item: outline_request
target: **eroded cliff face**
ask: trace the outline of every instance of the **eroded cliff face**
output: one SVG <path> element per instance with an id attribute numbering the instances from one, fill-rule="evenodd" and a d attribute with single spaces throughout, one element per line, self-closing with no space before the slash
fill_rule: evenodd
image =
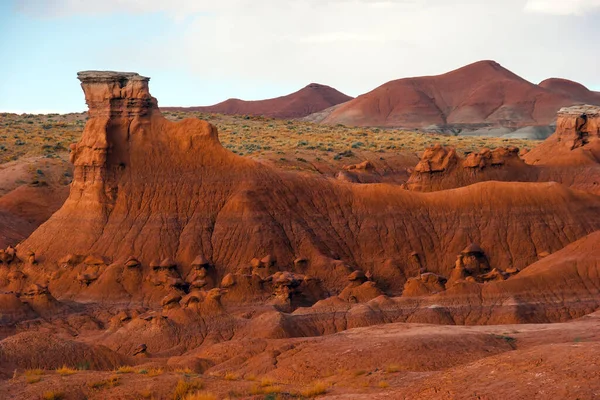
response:
<path id="1" fill-rule="evenodd" d="M 74 164 L 74 177 L 69 201 L 83 202 L 86 206 L 103 214 L 109 214 L 115 204 L 120 176 L 130 161 L 129 143 L 131 134 L 143 134 L 142 124 L 148 124 L 153 112 L 157 110 L 157 101 L 149 94 L 148 83 L 149 79 L 134 73 L 128 73 L 97 71 L 85 71 L 78 74 L 89 110 L 89 119 L 79 143 L 71 145 L 70 161 Z"/>
<path id="2" fill-rule="evenodd" d="M 405 187 L 410 190 L 428 192 L 457 188 L 474 184 L 478 182 L 493 181 L 508 181 L 523 182 L 536 180 L 533 169 L 526 165 L 519 157 L 519 149 L 514 147 L 491 149 L 484 149 L 479 152 L 469 154 L 464 158 L 460 157 L 453 148 L 447 148 L 440 145 L 436 145 L 425 150 L 420 161 L 414 169 Z"/>
<path id="3" fill-rule="evenodd" d="M 367 282 L 351 282 L 347 298 L 366 299 L 381 293 L 400 294 L 407 279 L 429 272 L 448 276 L 460 251 L 469 243 L 477 243 L 483 248 L 492 269 L 522 268 L 538 260 L 540 252 L 554 252 L 581 237 L 600 228 L 600 198 L 569 190 L 557 184 L 485 182 L 438 193 L 415 193 L 393 185 L 357 185 L 310 174 L 283 172 L 231 153 L 220 146 L 216 128 L 203 120 L 189 119 L 174 123 L 163 118 L 148 90 L 148 79 L 134 74 L 86 72 L 79 75 L 91 113 L 81 141 L 72 149 L 75 174 L 70 195 L 63 207 L 16 249 L 22 265 L 10 267 L 25 272 L 23 280 L 3 281 L 16 291 L 30 283 L 49 283 L 50 292 L 58 298 L 105 301 L 145 300 L 157 303 L 174 291 L 184 296 L 191 290 L 227 287 L 229 300 L 245 301 L 272 296 L 275 302 L 297 297 L 297 305 L 340 292 L 349 285 L 347 277 L 357 270 L 370 277 Z M 482 152 L 459 162 L 452 155 L 435 151 L 422 172 L 430 173 L 443 168 L 461 168 L 467 171 L 500 170 L 520 162 L 513 149 Z M 268 278 L 279 272 L 289 272 L 285 285 Z M 35 254 L 38 265 L 26 262 L 30 252 Z M 197 259 L 205 260 L 208 267 L 193 266 Z M 473 183 L 466 177 L 460 185 Z"/>
<path id="4" fill-rule="evenodd" d="M 556 132 L 543 143 L 524 156 L 527 163 L 537 165 L 564 166 L 583 165 L 592 166 L 600 163 L 600 106 L 582 105 L 581 106 L 565 107 L 558 112 Z"/>

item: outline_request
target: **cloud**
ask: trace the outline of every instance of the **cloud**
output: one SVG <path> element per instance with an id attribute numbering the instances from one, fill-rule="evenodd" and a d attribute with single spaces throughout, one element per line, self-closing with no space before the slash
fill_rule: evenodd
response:
<path id="1" fill-rule="evenodd" d="M 255 0 L 173 0 L 169 1 L 159 0 L 105 0 L 101 1 L 83 0 L 15 0 L 15 6 L 18 11 L 37 16 L 57 16 L 90 14 L 95 15 L 103 13 L 146 13 L 163 12 L 177 16 L 182 14 L 216 12 L 235 14 L 240 14 L 253 10 L 262 11 L 268 8 L 283 8 L 299 4 L 312 6 L 336 4 L 337 5 L 354 3 L 370 7 L 383 8 L 400 5 L 417 6 L 441 0 Z"/>
<path id="2" fill-rule="evenodd" d="M 600 0 L 528 0 L 525 6 L 525 10 L 532 12 L 536 12 L 559 15 L 573 15 L 580 16 L 600 9 Z"/>

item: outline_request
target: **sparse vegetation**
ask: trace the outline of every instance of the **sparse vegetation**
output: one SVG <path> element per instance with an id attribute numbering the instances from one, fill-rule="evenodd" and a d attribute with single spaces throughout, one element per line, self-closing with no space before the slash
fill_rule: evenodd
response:
<path id="1" fill-rule="evenodd" d="M 387 373 L 396 373 L 400 371 L 401 370 L 400 366 L 395 364 L 391 364 L 391 365 L 386 366 L 385 371 Z"/>
<path id="2" fill-rule="evenodd" d="M 199 380 L 192 380 L 180 379 L 177 384 L 173 392 L 172 396 L 173 400 L 180 400 L 185 399 L 187 395 L 198 391 L 203 388 L 203 383 Z"/>
<path id="3" fill-rule="evenodd" d="M 56 370 L 56 371 L 59 375 L 64 376 L 66 376 L 74 374 L 78 371 L 77 370 L 70 368 L 65 365 L 64 365 Z"/>
<path id="4" fill-rule="evenodd" d="M 269 386 L 263 387 L 262 385 L 256 384 L 251 387 L 250 392 L 251 395 L 263 395 L 276 394 L 281 393 L 282 389 L 281 387 L 277 386 Z"/>
<path id="5" fill-rule="evenodd" d="M 41 377 L 40 376 L 30 375 L 25 377 L 27 383 L 30 384 L 36 383 L 41 381 Z"/>
<path id="6" fill-rule="evenodd" d="M 195 393 L 186 395 L 184 399 L 182 400 L 217 400 L 217 396 L 213 394 L 208 392 L 199 392 Z"/>
<path id="7" fill-rule="evenodd" d="M 154 377 L 157 376 L 162 375 L 164 371 L 163 370 L 162 368 L 153 368 L 147 371 L 147 375 L 150 377 Z"/>
<path id="8" fill-rule="evenodd" d="M 263 387 L 271 386 L 275 383 L 274 382 L 272 379 L 268 378 L 262 378 L 260 382 L 260 386 Z"/>
<path id="9" fill-rule="evenodd" d="M 41 369 L 28 369 L 30 370 L 25 370 L 24 375 L 27 376 L 36 376 L 43 375 L 44 371 Z"/>
<path id="10" fill-rule="evenodd" d="M 47 391 L 42 395 L 42 399 L 45 400 L 62 400 L 65 398 L 65 394 L 63 392 L 57 391 Z"/>
<path id="11" fill-rule="evenodd" d="M 106 379 L 94 382 L 90 382 L 86 385 L 91 389 L 96 390 L 105 388 L 118 386 L 120 383 L 120 377 L 114 375 Z"/>
<path id="12" fill-rule="evenodd" d="M 224 379 L 229 381 L 236 380 L 238 379 L 237 374 L 236 376 L 233 372 L 227 371 L 224 376 Z"/>
<path id="13" fill-rule="evenodd" d="M 138 394 L 141 398 L 146 399 L 152 399 L 154 398 L 154 394 L 150 389 L 146 389 L 138 392 Z"/>
<path id="14" fill-rule="evenodd" d="M 224 147 L 239 155 L 259 159 L 268 159 L 279 162 L 283 168 L 292 164 L 294 169 L 312 169 L 311 157 L 318 156 L 322 161 L 342 162 L 344 158 L 354 156 L 353 150 L 359 152 L 369 151 L 382 153 L 403 151 L 417 152 L 436 143 L 455 147 L 459 153 L 464 153 L 476 151 L 483 147 L 493 148 L 511 145 L 523 148 L 531 148 L 535 142 L 525 140 L 482 137 L 454 136 L 455 132 L 447 134 L 419 132 L 412 132 L 398 129 L 362 128 L 339 125 L 334 126 L 317 124 L 301 121 L 289 121 L 249 116 L 231 116 L 193 112 L 162 112 L 166 118 L 176 121 L 191 117 L 207 120 L 218 127 L 220 139 Z M 50 158 L 67 158 L 69 144 L 79 141 L 86 120 L 87 114 L 45 115 L 21 115 L 4 113 L 0 119 L 0 137 L 11 138 L 2 142 L 0 148 L 0 163 L 16 160 L 23 157 L 40 155 Z M 296 154 L 295 158 L 284 158 L 280 154 Z"/>
<path id="15" fill-rule="evenodd" d="M 130 366 L 120 366 L 115 372 L 118 374 L 127 374 L 135 372 L 134 368 Z"/>
<path id="16" fill-rule="evenodd" d="M 316 382 L 311 385 L 303 390 L 300 394 L 305 397 L 311 398 L 314 397 L 327 393 L 328 386 L 326 383 L 322 382 Z"/>

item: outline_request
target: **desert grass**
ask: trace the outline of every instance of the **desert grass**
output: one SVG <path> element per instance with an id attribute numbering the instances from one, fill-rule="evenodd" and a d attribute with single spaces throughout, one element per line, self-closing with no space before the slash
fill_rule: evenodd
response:
<path id="1" fill-rule="evenodd" d="M 389 383 L 386 381 L 381 381 L 379 382 L 378 383 L 378 387 L 384 389 L 389 388 Z"/>
<path id="2" fill-rule="evenodd" d="M 217 400 L 217 396 L 211 393 L 207 392 L 196 392 L 198 393 L 194 393 L 186 395 L 183 400 Z"/>
<path id="3" fill-rule="evenodd" d="M 386 366 L 385 371 L 387 373 L 396 373 L 400 371 L 401 370 L 400 366 L 395 364 L 391 364 L 391 365 Z"/>
<path id="4" fill-rule="evenodd" d="M 61 400 L 65 399 L 65 395 L 63 392 L 57 391 L 48 391 L 43 393 L 42 398 L 44 400 Z"/>
<path id="5" fill-rule="evenodd" d="M 199 380 L 192 380 L 180 379 L 174 389 L 172 396 L 171 396 L 173 400 L 183 400 L 188 395 L 193 393 L 197 393 L 199 390 L 203 388 L 203 382 Z"/>
<path id="6" fill-rule="evenodd" d="M 282 388 L 279 386 L 268 386 L 264 387 L 259 384 L 254 384 L 250 389 L 250 394 L 254 396 L 259 395 L 269 395 L 278 394 L 282 392 Z"/>
<path id="7" fill-rule="evenodd" d="M 115 373 L 120 374 L 127 374 L 134 373 L 135 371 L 135 369 L 133 367 L 129 366 L 120 366 L 115 372 Z"/>
<path id="8" fill-rule="evenodd" d="M 64 365 L 63 366 L 57 369 L 56 370 L 57 373 L 62 376 L 66 376 L 75 374 L 78 371 L 75 369 L 69 368 L 68 366 Z"/>
<path id="9" fill-rule="evenodd" d="M 154 398 L 154 394 L 152 390 L 149 389 L 146 389 L 139 391 L 138 394 L 141 398 L 146 399 L 152 399 Z"/>
<path id="10" fill-rule="evenodd" d="M 92 382 L 87 383 L 88 388 L 95 390 L 107 388 L 114 387 L 118 386 L 120 383 L 120 377 L 116 375 L 113 375 L 108 378 L 103 380 Z"/>
<path id="11" fill-rule="evenodd" d="M 165 371 L 161 368 L 151 368 L 151 369 L 147 371 L 147 376 L 151 377 L 155 377 L 163 374 L 164 372 Z"/>
<path id="12" fill-rule="evenodd" d="M 321 395 L 326 394 L 328 389 L 328 385 L 326 383 L 322 382 L 318 381 L 320 382 L 315 382 L 311 385 L 300 392 L 300 393 L 303 397 L 312 398 Z"/>
<path id="13" fill-rule="evenodd" d="M 50 158 L 60 158 L 62 154 L 68 154 L 68 145 L 79 140 L 85 123 L 86 114 L 70 114 L 66 115 L 50 114 L 44 115 L 0 113 L 0 163 L 16 160 L 25 156 L 41 155 Z"/>
<path id="14" fill-rule="evenodd" d="M 272 379 L 268 378 L 265 377 L 260 380 L 260 386 L 263 387 L 271 386 L 275 383 L 274 382 Z"/>
<path id="15" fill-rule="evenodd" d="M 25 379 L 28 384 L 33 384 L 41 381 L 41 377 L 39 376 L 33 375 L 29 375 L 31 376 L 26 376 Z"/>
<path id="16" fill-rule="evenodd" d="M 224 379 L 230 381 L 237 380 L 238 378 L 238 376 L 232 372 L 228 371 L 227 371 L 224 376 Z"/>

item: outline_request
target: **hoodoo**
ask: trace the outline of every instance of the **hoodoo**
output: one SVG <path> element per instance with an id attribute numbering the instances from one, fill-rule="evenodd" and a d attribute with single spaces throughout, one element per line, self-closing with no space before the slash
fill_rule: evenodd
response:
<path id="1" fill-rule="evenodd" d="M 171 300 L 200 288 L 206 292 L 222 283 L 235 283 L 223 297 L 224 304 L 246 301 L 264 301 L 281 290 L 270 275 L 288 271 L 296 288 L 286 291 L 285 304 L 306 304 L 306 300 L 339 293 L 348 285 L 347 276 L 356 270 L 369 271 L 371 292 L 399 295 L 407 279 L 415 274 L 414 252 L 420 256 L 418 269 L 448 277 L 465 243 L 475 242 L 485 249 L 490 268 L 521 269 L 538 260 L 538 248 L 553 252 L 600 228 L 600 199 L 556 184 L 484 182 L 439 193 L 419 193 L 391 185 L 365 185 L 348 183 L 312 174 L 286 172 L 233 154 L 221 146 L 215 126 L 194 118 L 175 123 L 164 119 L 148 89 L 149 79 L 133 73 L 105 72 L 83 72 L 78 74 L 91 112 L 80 142 L 71 149 L 75 172 L 70 194 L 64 206 L 17 248 L 18 259 L 9 268 L 23 270 L 25 278 L 10 283 L 16 291 L 32 283 L 49 283 L 48 290 L 58 299 L 67 298 L 111 302 L 127 300 L 159 304 L 168 295 Z M 468 171 L 492 169 L 521 163 L 511 149 L 469 156 L 459 167 Z M 457 161 L 435 153 L 420 173 L 431 173 L 438 169 L 438 158 L 444 168 L 456 168 Z M 31 251 L 35 254 L 37 265 L 24 263 Z M 253 268 L 252 259 L 261 260 L 260 268 Z M 0 278 L 8 273 L 7 269 L 0 271 Z M 60 262 L 68 255 L 69 263 Z"/>

